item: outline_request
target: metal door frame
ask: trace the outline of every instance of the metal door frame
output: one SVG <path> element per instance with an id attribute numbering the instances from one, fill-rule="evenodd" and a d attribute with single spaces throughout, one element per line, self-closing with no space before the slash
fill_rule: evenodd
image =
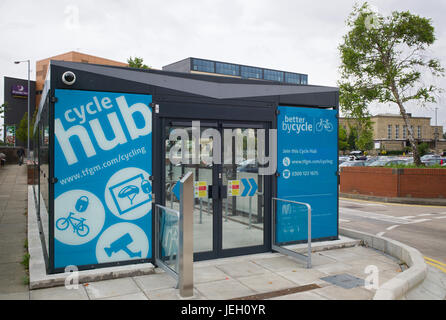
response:
<path id="1" fill-rule="evenodd" d="M 271 124 L 265 121 L 252 120 L 240 121 L 236 121 L 228 119 L 210 119 L 209 115 L 213 113 L 210 110 L 208 114 L 203 114 L 203 118 L 196 119 L 174 116 L 161 116 L 155 113 L 155 141 L 154 148 L 156 156 L 153 162 L 153 171 L 158 177 L 155 176 L 155 181 L 160 181 L 154 186 L 157 193 L 156 200 L 156 204 L 165 205 L 166 192 L 165 191 L 166 171 L 164 158 L 166 150 L 165 146 L 166 132 L 166 127 L 170 125 L 191 125 L 193 121 L 200 121 L 200 127 L 215 128 L 220 132 L 223 140 L 223 128 L 258 128 L 271 129 Z M 194 260 L 197 261 L 266 252 L 271 251 L 271 212 L 272 186 L 272 176 L 264 176 L 264 216 L 263 245 L 226 249 L 222 249 L 222 230 L 223 200 L 214 193 L 212 204 L 214 214 L 212 239 L 213 241 L 213 247 L 212 251 L 194 253 Z M 213 178 L 213 186 L 220 186 L 222 182 L 218 175 L 222 172 L 222 164 L 214 164 L 212 176 Z M 268 153 L 268 135 L 266 135 L 266 153 Z M 161 110 L 164 105 L 160 105 Z M 221 146 L 223 152 L 223 142 Z"/>

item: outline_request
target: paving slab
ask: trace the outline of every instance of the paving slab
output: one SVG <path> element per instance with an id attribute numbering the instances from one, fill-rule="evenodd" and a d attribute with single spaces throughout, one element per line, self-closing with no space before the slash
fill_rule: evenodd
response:
<path id="1" fill-rule="evenodd" d="M 271 271 L 277 272 L 293 270 L 304 267 L 304 263 L 288 257 L 286 256 L 277 256 L 277 257 L 257 259 L 252 259 L 252 261 L 261 266 Z"/>
<path id="2" fill-rule="evenodd" d="M 68 289 L 64 287 L 59 287 L 43 289 L 33 290 L 30 291 L 30 300 L 88 300 L 89 298 L 83 285 L 78 285 L 78 288 Z"/>
<path id="3" fill-rule="evenodd" d="M 24 292 L 6 293 L 0 293 L 0 301 L 5 300 L 28 300 L 30 299 L 30 295 L 28 291 L 22 291 Z"/>
<path id="4" fill-rule="evenodd" d="M 353 267 L 350 265 L 340 262 L 334 262 L 336 263 L 322 264 L 324 265 L 315 266 L 315 269 L 325 274 L 326 275 L 331 275 L 339 273 L 343 273 L 347 271 L 350 271 Z"/>
<path id="5" fill-rule="evenodd" d="M 216 265 L 216 267 L 228 275 L 235 278 L 240 277 L 244 277 L 254 275 L 259 275 L 264 274 L 268 271 L 267 270 L 250 261 L 246 261 L 248 262 L 241 263 L 237 262 L 233 263 L 228 263 Z"/>
<path id="6" fill-rule="evenodd" d="M 109 298 L 119 296 L 137 293 L 141 291 L 138 287 L 135 282 L 132 278 L 124 278 L 120 279 L 106 280 L 104 281 L 92 282 L 85 285 L 85 288 L 90 299 L 94 300 L 95 299 Z"/>
<path id="7" fill-rule="evenodd" d="M 246 277 L 236 279 L 245 286 L 254 290 L 261 293 L 266 292 L 270 292 L 284 289 L 294 287 L 296 287 L 295 283 L 277 274 L 271 273 L 269 274 L 257 275 Z"/>
<path id="8" fill-rule="evenodd" d="M 139 292 L 137 293 L 136 293 L 125 295 L 118 296 L 101 299 L 99 300 L 148 300 L 148 298 L 143 292 Z"/>
<path id="9" fill-rule="evenodd" d="M 326 298 L 330 300 L 369 300 L 373 298 L 374 292 L 370 290 L 367 290 L 362 287 L 358 287 L 350 289 L 346 289 L 334 285 L 330 285 L 323 288 L 313 290 L 312 292 Z"/>
<path id="10" fill-rule="evenodd" d="M 194 289 L 194 296 L 189 298 L 184 299 L 179 296 L 179 289 L 169 288 L 167 289 L 162 289 L 151 291 L 144 291 L 145 295 L 151 300 L 198 300 L 203 299 L 202 295 L 200 293 L 197 289 Z"/>
<path id="11" fill-rule="evenodd" d="M 140 276 L 134 277 L 136 284 L 143 290 L 154 290 L 170 288 L 175 288 L 176 284 L 176 280 L 167 273 L 156 273 L 158 274 Z"/>
<path id="12" fill-rule="evenodd" d="M 288 271 L 278 272 L 279 275 L 293 282 L 298 285 L 304 285 L 313 284 L 313 283 L 318 285 L 326 283 L 319 279 L 327 275 L 326 274 L 315 269 L 309 269 L 311 270 L 303 269 L 298 269 L 296 270 L 292 270 Z"/>
<path id="13" fill-rule="evenodd" d="M 194 266 L 194 283 L 200 283 L 209 282 L 213 281 L 224 280 L 230 277 L 230 276 L 215 266 L 211 266 L 197 267 Z"/>
<path id="14" fill-rule="evenodd" d="M 231 279 L 227 280 L 223 280 L 198 284 L 195 285 L 195 287 L 206 299 L 217 300 L 224 300 L 234 298 L 242 297 L 255 294 L 256 292 L 237 281 L 238 280 Z"/>

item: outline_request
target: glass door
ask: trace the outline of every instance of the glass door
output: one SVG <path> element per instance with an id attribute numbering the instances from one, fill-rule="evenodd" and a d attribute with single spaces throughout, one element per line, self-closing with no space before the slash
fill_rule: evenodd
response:
<path id="1" fill-rule="evenodd" d="M 204 153 L 212 158 L 214 147 L 214 136 L 205 137 L 202 133 L 206 130 L 216 126 L 216 123 L 200 123 L 199 139 L 192 131 L 192 122 L 184 121 L 168 121 L 165 127 L 164 138 L 165 149 L 164 202 L 166 207 L 179 210 L 179 200 L 175 191 L 175 184 L 188 172 L 192 172 L 194 176 L 195 188 L 194 225 L 194 255 L 196 260 L 209 259 L 215 257 L 216 247 L 216 242 L 214 238 L 216 236 L 215 227 L 215 212 L 217 212 L 216 204 L 212 196 L 212 189 L 214 185 L 215 170 L 211 161 L 203 161 Z M 200 157 L 194 158 L 195 148 L 197 145 Z M 171 135 L 178 136 L 178 139 L 171 139 Z"/>
<path id="2" fill-rule="evenodd" d="M 195 186 L 194 233 L 194 260 L 200 260 L 267 251 L 269 242 L 267 229 L 264 224 L 269 221 L 265 216 L 265 204 L 269 203 L 265 196 L 265 177 L 258 174 L 259 164 L 257 160 L 257 130 L 263 128 L 263 124 L 233 124 L 221 121 L 211 122 L 200 122 L 199 130 L 191 121 L 175 120 L 166 119 L 164 129 L 164 205 L 169 208 L 179 209 L 179 201 L 175 193 L 175 185 L 185 173 L 192 172 L 194 176 Z"/>
<path id="3" fill-rule="evenodd" d="M 222 126 L 223 132 L 223 157 L 221 185 L 226 196 L 222 199 L 221 227 L 221 247 L 222 253 L 232 254 L 266 251 L 265 222 L 265 197 L 264 193 L 265 177 L 259 174 L 259 162 L 257 156 L 258 129 L 264 129 L 263 125 L 255 124 L 238 124 L 224 122 Z"/>

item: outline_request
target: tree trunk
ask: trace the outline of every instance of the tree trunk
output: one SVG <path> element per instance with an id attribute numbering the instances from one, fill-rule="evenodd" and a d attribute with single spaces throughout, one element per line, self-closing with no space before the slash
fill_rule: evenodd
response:
<path id="1" fill-rule="evenodd" d="M 412 147 L 413 153 L 414 164 L 418 166 L 421 166 L 422 164 L 418 150 L 418 147 L 414 137 L 414 134 L 408 118 L 409 118 L 403 105 L 400 98 L 398 91 L 397 92 L 396 87 L 393 83 L 392 88 L 392 92 L 396 100 L 397 105 L 399 106 L 400 112 L 406 125 L 408 131 L 408 135 L 409 141 Z"/>

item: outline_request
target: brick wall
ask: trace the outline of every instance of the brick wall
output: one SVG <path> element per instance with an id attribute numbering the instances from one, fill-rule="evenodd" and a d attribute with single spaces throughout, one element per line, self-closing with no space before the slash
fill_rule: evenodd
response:
<path id="1" fill-rule="evenodd" d="M 340 192 L 345 193 L 369 195 L 374 196 L 395 197 L 432 198 L 446 198 L 446 169 L 400 169 L 386 168 L 364 167 L 345 167 L 341 168 L 340 185 Z"/>

